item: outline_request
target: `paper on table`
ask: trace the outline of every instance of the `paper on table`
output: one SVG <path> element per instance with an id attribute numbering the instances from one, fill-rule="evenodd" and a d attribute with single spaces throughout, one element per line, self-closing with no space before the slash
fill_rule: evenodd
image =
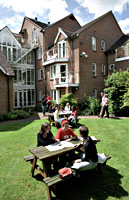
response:
<path id="1" fill-rule="evenodd" d="M 60 150 L 67 147 L 74 147 L 74 144 L 70 143 L 72 142 L 61 141 L 60 144 L 56 143 L 49 145 L 45 146 L 45 148 L 46 148 L 50 151 L 55 151 Z"/>

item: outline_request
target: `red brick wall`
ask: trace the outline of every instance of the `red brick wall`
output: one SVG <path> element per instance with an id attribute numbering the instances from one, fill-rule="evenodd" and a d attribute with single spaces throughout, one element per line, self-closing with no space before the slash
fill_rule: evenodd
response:
<path id="1" fill-rule="evenodd" d="M 0 113 L 3 114 L 7 114 L 8 112 L 8 81 L 7 76 L 5 76 L 0 70 Z M 9 78 L 9 88 L 10 98 L 9 96 L 10 102 L 10 112 L 13 108 L 13 78 Z"/>
<path id="2" fill-rule="evenodd" d="M 119 38 L 122 34 L 115 21 L 111 13 L 87 29 L 80 33 L 78 40 L 79 46 L 79 54 L 83 51 L 87 53 L 88 54 L 88 58 L 80 57 L 77 56 L 77 49 L 76 47 L 74 51 L 76 59 L 75 62 L 75 67 L 76 65 L 76 61 L 78 66 L 78 58 L 79 60 L 80 81 L 79 90 L 76 90 L 76 94 L 77 98 L 82 98 L 83 95 L 86 94 L 89 96 L 93 96 L 93 89 L 96 88 L 97 90 L 98 97 L 100 97 L 100 93 L 104 88 L 104 80 L 107 76 L 108 67 L 107 62 L 107 58 L 103 51 L 101 49 L 101 40 L 105 40 L 106 46 L 107 49 L 113 42 Z M 93 78 L 92 71 L 92 63 L 96 63 L 97 72 L 97 76 Z M 96 43 L 97 41 L 96 47 L 96 51 L 92 51 L 92 36 L 96 37 Z M 102 65 L 103 63 L 106 67 L 106 76 L 102 75 Z"/>

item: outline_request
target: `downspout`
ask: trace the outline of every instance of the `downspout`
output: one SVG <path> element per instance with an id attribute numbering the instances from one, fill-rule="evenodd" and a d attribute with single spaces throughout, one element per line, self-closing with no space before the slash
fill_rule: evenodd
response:
<path id="1" fill-rule="evenodd" d="M 45 95 L 47 95 L 47 73 L 46 68 L 47 67 L 43 66 L 44 68 L 45 80 L 44 78 L 45 91 Z M 42 30 L 43 36 L 43 52 L 42 52 L 44 56 L 45 48 L 46 50 L 45 45 L 45 38 L 44 40 L 45 34 L 45 29 Z"/>
<path id="2" fill-rule="evenodd" d="M 37 109 L 37 79 L 36 72 L 37 72 L 36 65 L 36 60 L 37 62 L 36 58 L 37 60 L 36 53 L 36 49 L 34 50 L 35 62 L 35 94 L 36 106 Z"/>
<path id="3" fill-rule="evenodd" d="M 7 76 L 7 83 L 8 95 L 8 112 L 10 112 L 10 96 L 9 83 L 9 76 Z"/>

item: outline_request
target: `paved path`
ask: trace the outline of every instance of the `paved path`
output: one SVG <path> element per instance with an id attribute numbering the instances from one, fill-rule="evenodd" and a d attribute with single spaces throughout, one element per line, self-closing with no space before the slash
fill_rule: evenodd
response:
<path id="1" fill-rule="evenodd" d="M 46 116 L 43 117 L 42 112 L 37 112 L 39 113 L 35 113 L 32 115 L 27 119 L 12 120 L 11 120 L 0 122 L 0 125 L 4 124 L 15 123 L 21 122 L 24 121 L 30 121 L 42 119 L 48 119 L 47 114 L 46 112 Z M 91 119 L 99 119 L 98 116 L 79 116 L 79 118 L 86 119 L 84 118 Z M 120 118 L 129 118 L 127 117 L 117 117 Z"/>

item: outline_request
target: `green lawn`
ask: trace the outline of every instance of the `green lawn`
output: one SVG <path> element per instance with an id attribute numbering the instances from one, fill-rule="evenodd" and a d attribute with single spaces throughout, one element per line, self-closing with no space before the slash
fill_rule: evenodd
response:
<path id="1" fill-rule="evenodd" d="M 129 199 L 129 141 L 129 119 L 82 119 L 78 122 L 89 127 L 90 134 L 101 140 L 97 145 L 98 152 L 101 153 L 103 152 L 112 156 L 112 158 L 108 161 L 106 166 L 102 175 L 98 173 L 97 169 L 84 174 L 83 178 L 76 180 L 70 180 L 65 184 L 59 185 L 58 189 L 63 197 L 59 199 L 68 200 L 105 200 L 103 199 L 114 200 L 118 199 L 125 200 Z M 29 176 L 31 167 L 31 163 L 26 163 L 23 159 L 24 156 L 29 155 L 28 149 L 31 147 L 35 147 L 37 143 L 37 134 L 40 129 L 41 125 L 45 120 L 34 120 L 36 121 L 25 122 L 21 122 L 13 124 L 0 124 L 0 200 L 38 200 L 40 199 L 47 200 L 46 188 L 43 182 L 36 175 L 36 179 Z M 52 127 L 52 131 L 55 136 L 58 129 Z M 78 128 L 73 130 L 78 134 Z"/>

